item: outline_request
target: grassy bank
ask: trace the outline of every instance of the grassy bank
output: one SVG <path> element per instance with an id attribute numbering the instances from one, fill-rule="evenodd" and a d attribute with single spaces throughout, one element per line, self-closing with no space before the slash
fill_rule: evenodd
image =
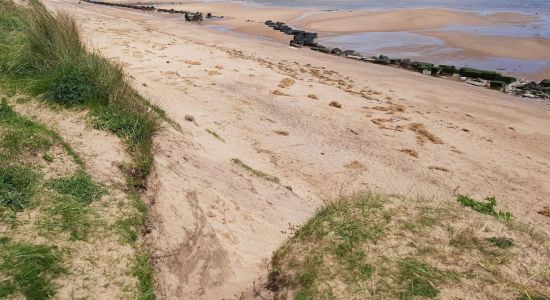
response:
<path id="1" fill-rule="evenodd" d="M 133 163 L 128 170 L 134 180 L 133 185 L 141 188 L 152 164 L 152 138 L 159 128 L 159 115 L 151 112 L 151 107 L 131 88 L 121 67 L 105 59 L 97 53 L 89 51 L 82 42 L 74 20 L 64 13 L 51 14 L 38 1 L 33 1 L 29 8 L 17 7 L 9 0 L 0 0 L 0 81 L 4 87 L 23 93 L 27 93 L 59 105 L 71 108 L 80 107 L 89 109 L 95 126 L 112 132 L 126 141 Z"/>
<path id="2" fill-rule="evenodd" d="M 122 68 L 90 50 L 83 44 L 74 20 L 64 13 L 50 13 L 39 1 L 31 1 L 27 6 L 17 6 L 10 0 L 0 0 L 0 89 L 8 95 L 29 95 L 59 108 L 88 111 L 91 124 L 96 128 L 111 132 L 123 140 L 132 160 L 121 167 L 127 176 L 127 198 L 134 207 L 113 225 L 120 236 L 135 249 L 135 254 L 132 275 L 139 280 L 137 299 L 154 299 L 152 271 L 148 255 L 139 242 L 141 230 L 147 218 L 147 206 L 140 200 L 139 191 L 144 188 L 153 162 L 153 137 L 159 129 L 164 113 L 146 101 L 132 89 Z M 41 125 L 16 115 L 5 101 L 1 104 L 4 111 L 0 118 L 2 137 L 0 163 L 0 188 L 10 196 L 1 198 L 3 226 L 18 226 L 21 221 L 21 211 L 32 211 L 36 208 L 45 217 L 38 223 L 30 222 L 28 226 L 47 232 L 65 232 L 70 240 L 80 241 L 88 239 L 90 231 L 103 226 L 98 212 L 102 211 L 92 206 L 99 201 L 105 191 L 93 182 L 86 173 L 83 162 L 57 134 Z M 46 180 L 42 174 L 43 170 L 32 162 L 13 155 L 20 153 L 33 153 L 42 157 L 46 162 L 56 159 L 48 151 L 52 145 L 61 144 L 67 153 L 79 167 L 75 173 L 59 175 L 55 180 Z M 11 232 L 6 230 L 0 246 L 9 249 L 18 249 L 17 235 L 10 237 Z M 2 282 L 0 286 L 0 296 L 16 293 L 25 293 L 24 289 L 6 285 Z M 62 268 L 55 268 L 51 276 L 39 272 L 38 278 L 48 278 L 60 275 Z M 50 253 L 63 265 L 64 256 L 51 249 Z M 56 293 L 49 284 L 43 294 L 45 298 Z M 5 276 L 10 272 L 0 268 L 0 275 Z M 6 257 L 1 257 L 0 267 L 8 261 Z M 14 282 L 19 280 L 14 273 Z"/>
<path id="3" fill-rule="evenodd" d="M 267 287 L 274 293 L 276 299 L 401 299 L 452 298 L 456 297 L 470 299 L 549 299 L 550 293 L 548 282 L 550 275 L 550 241 L 547 234 L 513 220 L 511 215 L 501 218 L 502 214 L 487 213 L 495 210 L 479 210 L 482 205 L 493 208 L 494 199 L 484 202 L 460 196 L 456 204 L 443 203 L 435 204 L 431 201 L 422 201 L 366 193 L 336 200 L 319 209 L 315 216 L 297 230 L 287 242 L 273 254 Z"/>

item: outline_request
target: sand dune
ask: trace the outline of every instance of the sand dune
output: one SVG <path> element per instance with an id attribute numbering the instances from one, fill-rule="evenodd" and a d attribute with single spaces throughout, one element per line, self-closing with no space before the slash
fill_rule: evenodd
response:
<path id="1" fill-rule="evenodd" d="M 387 67 L 359 63 L 306 50 L 291 49 L 276 42 L 221 32 L 160 15 L 98 6 L 70 0 L 46 1 L 50 7 L 67 10 L 75 17 L 88 42 L 108 57 L 124 63 L 140 93 L 158 104 L 182 127 L 181 132 L 168 126 L 156 139 L 157 148 L 155 166 L 147 188 L 152 216 L 151 232 L 146 238 L 152 250 L 156 269 L 157 290 L 161 299 L 216 299 L 238 297 L 265 273 L 270 255 L 290 234 L 289 227 L 304 222 L 327 197 L 362 189 L 422 196 L 439 201 L 451 201 L 456 191 L 476 197 L 496 196 L 502 208 L 530 223 L 549 226 L 549 219 L 536 213 L 550 200 L 550 153 L 550 107 L 497 92 Z M 335 101 L 340 104 L 340 108 L 328 104 Z"/>

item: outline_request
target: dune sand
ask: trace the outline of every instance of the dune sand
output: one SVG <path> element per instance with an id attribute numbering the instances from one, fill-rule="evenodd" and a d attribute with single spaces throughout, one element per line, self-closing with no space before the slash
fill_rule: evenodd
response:
<path id="1" fill-rule="evenodd" d="M 274 41 L 257 39 L 244 35 L 210 29 L 206 26 L 186 23 L 172 16 L 99 6 L 74 0 L 47 0 L 48 7 L 67 10 L 76 18 L 85 39 L 103 54 L 124 64 L 140 93 L 166 110 L 169 117 L 182 126 L 181 132 L 168 126 L 154 139 L 157 147 L 154 169 L 148 184 L 147 195 L 151 208 L 150 232 L 145 238 L 152 251 L 159 299 L 217 299 L 237 297 L 261 283 L 271 254 L 291 233 L 289 227 L 303 223 L 326 198 L 364 189 L 424 197 L 429 201 L 453 201 L 456 192 L 479 198 L 495 195 L 500 209 L 509 211 L 526 222 L 548 228 L 550 219 L 536 212 L 550 204 L 550 107 L 493 91 L 388 67 L 360 63 L 303 49 L 293 49 Z"/>

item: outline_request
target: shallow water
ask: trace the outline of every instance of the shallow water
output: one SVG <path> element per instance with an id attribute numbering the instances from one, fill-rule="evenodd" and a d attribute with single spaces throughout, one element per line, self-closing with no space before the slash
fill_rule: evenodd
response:
<path id="1" fill-rule="evenodd" d="M 322 9 L 349 10 L 352 9 L 384 9 L 407 8 L 430 7 L 437 7 L 453 9 L 470 10 L 490 12 L 495 11 L 507 11 L 533 13 L 541 13 L 550 14 L 550 0 L 451 0 L 241 0 L 241 2 L 270 6 L 299 7 L 312 7 Z"/>
<path id="2" fill-rule="evenodd" d="M 513 37 L 550 38 L 550 0 L 399 0 L 241 0 L 236 2 L 259 5 L 293 7 L 310 7 L 329 10 L 341 10 L 364 9 L 385 10 L 401 8 L 410 8 L 433 7 L 474 11 L 480 13 L 505 12 L 518 12 L 536 16 L 538 21 L 515 25 L 481 26 L 451 25 L 438 29 L 442 31 L 475 33 L 480 34 Z M 394 57 L 428 61 L 435 63 L 455 65 L 459 67 L 468 66 L 482 69 L 495 70 L 514 75 L 528 75 L 550 70 L 550 52 L 546 60 L 524 60 L 499 57 L 473 58 L 461 55 L 461 49 L 452 48 L 439 39 L 412 32 L 364 32 L 317 39 L 317 42 L 326 46 L 354 50 L 366 56 L 376 56 L 382 54 Z"/>
<path id="3" fill-rule="evenodd" d="M 497 57 L 475 58 L 467 57 L 461 55 L 461 49 L 453 48 L 448 46 L 441 40 L 437 38 L 425 36 L 418 33 L 406 32 L 365 32 L 326 38 L 318 38 L 318 42 L 329 47 L 338 47 L 343 50 L 350 49 L 354 50 L 366 56 L 376 56 L 383 54 L 391 57 L 404 58 L 409 58 L 413 60 L 428 61 L 432 63 L 454 65 L 458 67 L 468 66 L 482 69 L 495 70 L 514 75 L 527 75 L 541 72 L 550 69 L 550 56 L 548 60 L 526 60 Z M 459 28 L 451 27 L 445 29 L 456 31 L 466 31 L 473 28 Z M 486 29 L 488 34 L 491 29 Z"/>

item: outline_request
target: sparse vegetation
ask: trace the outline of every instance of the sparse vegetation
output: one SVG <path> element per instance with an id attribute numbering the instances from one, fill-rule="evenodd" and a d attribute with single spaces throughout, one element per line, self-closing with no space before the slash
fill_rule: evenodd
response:
<path id="1" fill-rule="evenodd" d="M 278 90 L 274 90 L 272 93 L 273 95 L 280 96 L 288 96 L 288 95 Z"/>
<path id="2" fill-rule="evenodd" d="M 86 240 L 90 231 L 94 230 L 96 223 L 96 217 L 94 210 L 89 207 L 87 203 L 81 201 L 73 197 L 62 196 L 52 199 L 54 200 L 51 206 L 45 209 L 44 216 L 40 224 L 42 228 L 49 232 L 69 232 L 71 240 Z"/>
<path id="3" fill-rule="evenodd" d="M 546 263 L 550 257 L 550 242 L 547 235 L 534 236 L 522 230 L 518 230 L 483 214 L 472 215 L 471 211 L 455 204 L 437 204 L 421 199 L 412 199 L 368 193 L 362 193 L 328 202 L 307 222 L 298 228 L 287 242 L 273 254 L 266 287 L 272 292 L 275 299 L 383 299 L 411 299 L 444 298 L 459 291 L 461 296 L 468 298 L 514 298 L 522 294 L 528 295 L 523 299 L 545 299 L 550 296 L 550 290 L 545 283 L 547 276 L 541 269 L 547 268 Z M 507 237 L 495 237 L 494 233 L 505 233 Z M 531 259 L 533 254 L 540 255 L 538 260 Z"/>
<path id="4" fill-rule="evenodd" d="M 432 133 L 427 130 L 423 124 L 419 123 L 410 123 L 408 127 L 409 129 L 417 134 L 417 140 L 419 144 L 423 144 L 426 140 L 428 140 L 435 144 L 443 144 L 443 141 L 438 137 Z"/>
<path id="5" fill-rule="evenodd" d="M 342 108 L 342 105 L 340 103 L 336 101 L 333 101 L 329 103 L 329 106 L 337 108 Z"/>
<path id="6" fill-rule="evenodd" d="M 218 133 L 212 130 L 208 129 L 206 129 L 206 131 L 217 139 L 225 143 L 225 140 L 218 135 Z"/>
<path id="7" fill-rule="evenodd" d="M 318 96 L 314 94 L 309 94 L 307 97 L 313 100 L 318 100 Z"/>
<path id="8" fill-rule="evenodd" d="M 509 239 L 501 237 L 489 237 L 491 238 L 486 238 L 487 241 L 491 243 L 500 248 L 504 249 L 509 248 L 513 246 L 513 241 Z"/>
<path id="9" fill-rule="evenodd" d="M 4 130 L 0 139 L 0 162 L 10 160 L 25 153 L 28 154 L 34 154 L 40 151 L 49 150 L 57 136 L 43 126 L 23 118 L 15 113 L 7 103 L 5 98 L 0 101 L 0 125 Z"/>
<path id="10" fill-rule="evenodd" d="M 388 102 L 388 106 L 377 106 L 373 107 L 374 110 L 383 111 L 388 113 L 389 114 L 397 113 L 398 112 L 403 112 L 405 111 L 405 107 L 404 106 L 400 104 L 396 104 L 391 102 Z"/>
<path id="11" fill-rule="evenodd" d="M 291 86 L 295 84 L 295 81 L 293 79 L 289 78 L 283 78 L 285 79 L 281 80 L 278 86 L 281 88 L 286 88 Z"/>
<path id="12" fill-rule="evenodd" d="M 426 263 L 413 258 L 406 258 L 398 261 L 399 269 L 399 281 L 404 286 L 399 296 L 400 299 L 414 299 L 415 296 L 419 296 L 427 298 L 435 298 L 441 291 L 436 287 L 447 278 L 452 277 L 452 273 L 448 272 L 442 271 Z"/>
<path id="13" fill-rule="evenodd" d="M 110 131 L 125 140 L 134 163 L 127 169 L 136 179 L 134 184 L 139 187 L 143 185 L 152 163 L 152 138 L 159 128 L 159 115 L 151 112 L 143 100 L 129 85 L 121 66 L 112 63 L 96 53 L 88 51 L 81 41 L 75 22 L 67 15 L 61 12 L 53 15 L 39 2 L 33 2 L 28 9 L 12 5 L 10 1 L 4 0 L 2 5 L 5 9 L 1 12 L 0 33 L 4 38 L 0 40 L 0 52 L 9 54 L 0 56 L 0 81 L 6 86 L 16 90 L 27 91 L 46 100 L 68 107 L 81 106 L 90 109 L 96 127 Z"/>
<path id="14" fill-rule="evenodd" d="M 14 211 L 18 211 L 24 209 L 28 204 L 31 198 L 36 193 L 36 187 L 39 177 L 39 175 L 37 171 L 30 167 L 20 165 L 4 166 L 0 166 L 0 205 L 8 208 Z"/>
<path id="15" fill-rule="evenodd" d="M 449 169 L 445 168 L 446 167 L 434 166 L 429 166 L 428 169 L 433 170 L 435 170 L 445 172 L 449 172 Z"/>
<path id="16" fill-rule="evenodd" d="M 145 186 L 145 181 L 153 162 L 153 137 L 160 127 L 160 119 L 164 119 L 178 129 L 175 123 L 168 119 L 164 111 L 146 101 L 131 88 L 121 67 L 107 60 L 95 52 L 89 51 L 81 40 L 75 22 L 65 13 L 50 13 L 39 1 L 31 1 L 29 5 L 16 5 L 10 0 L 0 0 L 0 87 L 9 98 L 17 94 L 28 94 L 60 108 L 85 108 L 89 113 L 94 127 L 112 132 L 124 141 L 132 161 L 125 164 L 122 169 L 127 173 L 128 192 L 134 206 L 128 213 L 132 217 L 117 223 L 126 229 L 119 233 L 132 231 L 136 236 L 145 222 L 147 210 L 138 195 L 138 190 Z M 3 215 L 6 209 L 15 212 L 25 209 L 30 204 L 34 204 L 33 213 L 39 213 L 39 218 L 21 225 L 15 221 L 14 226 L 37 227 L 46 232 L 68 232 L 70 240 L 84 240 L 102 226 L 96 213 L 99 209 L 93 203 L 100 199 L 105 190 L 93 182 L 83 169 L 84 163 L 72 149 L 54 132 L 36 123 L 21 117 L 10 108 L 5 100 L 0 107 L 0 168 L 4 174 L 1 180 L 0 211 Z M 46 152 L 53 145 L 60 145 L 81 169 L 75 175 L 61 174 L 44 183 L 38 170 L 26 165 L 24 160 L 27 155 L 41 157 L 48 162 L 53 162 L 53 156 Z M 125 238 L 135 249 L 136 259 L 140 272 L 134 274 L 139 280 L 139 290 L 135 298 L 154 299 L 152 276 L 139 275 L 153 272 L 146 253 L 142 248 L 137 237 Z M 41 299 L 53 296 L 56 292 L 52 285 L 38 297 L 28 299 Z M 51 240 L 53 244 L 64 236 L 54 235 Z M 19 217 L 12 212 L 9 219 L 15 220 Z M 0 278 L 4 279 L 7 274 L 0 270 Z"/>
<path id="17" fill-rule="evenodd" d="M 138 278 L 139 283 L 138 287 L 139 289 L 138 300 L 153 300 L 156 298 L 154 293 L 154 289 L 153 270 L 151 266 L 151 262 L 149 257 L 147 253 L 139 253 L 136 257 L 132 270 L 135 277 Z"/>
<path id="18" fill-rule="evenodd" d="M 289 134 L 289 132 L 288 131 L 280 130 L 274 130 L 273 132 L 279 135 L 286 136 L 290 135 Z"/>
<path id="19" fill-rule="evenodd" d="M 250 172 L 252 174 L 265 180 L 279 184 L 280 182 L 279 178 L 276 177 L 263 172 L 252 168 L 244 163 L 240 160 L 236 158 L 230 160 L 235 164 Z"/>
<path id="20" fill-rule="evenodd" d="M 408 154 L 413 157 L 418 158 L 419 156 L 417 151 L 412 149 L 401 149 L 398 151 Z"/>
<path id="21" fill-rule="evenodd" d="M 466 196 L 462 195 L 457 195 L 457 201 L 462 205 L 468 207 L 475 211 L 488 215 L 490 215 L 496 218 L 504 221 L 508 221 L 512 219 L 512 214 L 508 212 L 495 211 L 496 201 L 495 197 L 489 197 L 482 201 L 475 200 Z"/>
<path id="22" fill-rule="evenodd" d="M 48 299 L 55 294 L 55 288 L 52 281 L 65 271 L 61 263 L 61 254 L 55 249 L 48 246 L 34 244 L 26 242 L 14 242 L 4 237 L 0 239 L 0 279 L 0 298 L 4 298 L 16 294 L 21 294 L 27 299 Z"/>
<path id="23" fill-rule="evenodd" d="M 88 204 L 99 199 L 105 191 L 101 188 L 98 184 L 94 183 L 89 175 L 83 172 L 79 172 L 77 175 L 70 177 L 53 179 L 48 182 L 47 185 L 55 190 L 59 193 L 63 195 L 68 196 L 74 199 L 79 202 L 86 204 Z"/>

